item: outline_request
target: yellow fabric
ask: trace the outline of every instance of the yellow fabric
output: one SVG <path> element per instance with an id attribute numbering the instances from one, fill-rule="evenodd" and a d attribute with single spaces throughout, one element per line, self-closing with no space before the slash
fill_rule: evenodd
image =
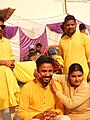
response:
<path id="1" fill-rule="evenodd" d="M 4 66 L 0 66 L 0 110 L 10 107 L 18 105 L 19 101 L 20 90 L 18 85 L 17 82 L 17 81 L 13 73 L 9 67 Z"/>
<path id="2" fill-rule="evenodd" d="M 56 58 L 60 65 L 64 66 L 64 62 L 61 56 L 57 55 Z"/>
<path id="3" fill-rule="evenodd" d="M 77 63 L 81 64 L 82 68 L 83 66 L 84 73 L 84 77 L 86 80 L 89 71 L 88 66 L 88 64 L 86 63 L 90 62 L 90 37 L 87 36 L 87 35 L 80 33 L 76 32 L 72 37 L 67 36 L 67 35 L 63 37 L 60 41 L 59 48 L 60 48 L 60 52 L 62 55 L 64 60 L 64 64 L 63 73 L 66 74 L 68 73 L 68 69 L 71 64 L 73 63 Z"/>
<path id="4" fill-rule="evenodd" d="M 0 39 L 0 60 L 14 60 L 14 55 L 11 47 L 10 44 L 9 40 L 3 37 L 4 38 Z"/>
<path id="5" fill-rule="evenodd" d="M 26 61 L 24 62 L 15 62 L 15 68 L 14 72 L 17 79 L 22 82 L 24 83 L 28 82 L 33 79 L 34 79 L 34 74 L 33 76 L 34 72 L 34 69 L 36 69 L 36 65 L 35 61 Z"/>
<path id="6" fill-rule="evenodd" d="M 35 61 L 26 61 L 22 62 L 15 62 L 15 67 L 14 71 L 16 78 L 20 81 L 24 83 L 28 82 L 33 79 L 34 79 L 34 70 L 36 69 L 36 65 Z M 63 66 L 64 66 L 62 57 L 57 55 L 56 58 L 59 63 Z"/>
<path id="7" fill-rule="evenodd" d="M 59 113 L 59 114 L 63 114 L 64 110 L 63 105 L 60 100 L 59 102 L 58 99 L 54 95 L 51 90 L 51 86 L 50 84 L 45 88 L 43 88 L 41 84 L 36 80 L 33 80 L 27 83 L 26 84 L 22 89 L 21 94 L 19 108 L 19 116 L 21 120 L 32 120 L 32 116 L 33 117 L 38 114 L 45 111 L 45 110 L 50 109 Z M 59 90 L 62 91 L 62 87 L 61 86 L 57 81 L 56 84 Z"/>
<path id="8" fill-rule="evenodd" d="M 17 83 L 17 81 L 11 69 L 8 67 L 1 65 L 0 68 L 0 110 L 5 109 L 5 108 L 14 106 L 18 105 L 19 99 L 19 95 L 20 91 L 19 87 Z M 0 41 L 0 60 L 13 60 L 14 58 L 13 52 L 10 46 L 9 40 L 5 39 L 7 38 L 2 38 Z"/>

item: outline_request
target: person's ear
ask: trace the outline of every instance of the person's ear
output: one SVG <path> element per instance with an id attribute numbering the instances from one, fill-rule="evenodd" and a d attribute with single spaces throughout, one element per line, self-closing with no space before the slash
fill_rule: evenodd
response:
<path id="1" fill-rule="evenodd" d="M 77 24 L 76 22 L 76 26 L 77 28 Z"/>
<path id="2" fill-rule="evenodd" d="M 34 70 L 34 75 L 35 79 L 38 79 L 39 77 L 39 73 L 37 69 Z"/>
<path id="3" fill-rule="evenodd" d="M 36 69 L 39 74 L 39 69 L 38 68 Z"/>

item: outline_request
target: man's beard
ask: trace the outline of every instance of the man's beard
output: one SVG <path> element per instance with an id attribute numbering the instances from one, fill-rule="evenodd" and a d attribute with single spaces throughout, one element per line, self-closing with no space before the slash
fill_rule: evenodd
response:
<path id="1" fill-rule="evenodd" d="M 39 82 L 43 85 L 41 86 L 46 87 L 48 85 L 52 78 L 52 76 L 42 76 L 44 77 L 39 77 Z M 43 81 L 44 78 L 49 78 L 51 79 L 47 82 Z"/>
<path id="2" fill-rule="evenodd" d="M 33 56 L 35 53 L 34 52 L 30 52 L 29 55 L 29 57 Z"/>
<path id="3" fill-rule="evenodd" d="M 40 52 L 40 50 L 36 50 L 36 52 Z"/>

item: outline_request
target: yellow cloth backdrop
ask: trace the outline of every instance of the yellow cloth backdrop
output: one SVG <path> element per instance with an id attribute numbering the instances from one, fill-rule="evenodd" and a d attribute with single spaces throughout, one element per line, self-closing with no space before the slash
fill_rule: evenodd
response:
<path id="1" fill-rule="evenodd" d="M 35 61 L 27 61 L 23 62 L 15 62 L 15 67 L 14 71 L 16 78 L 20 81 L 24 83 L 28 82 L 33 79 L 34 79 L 34 75 L 33 75 L 35 68 L 36 70 L 36 65 Z"/>

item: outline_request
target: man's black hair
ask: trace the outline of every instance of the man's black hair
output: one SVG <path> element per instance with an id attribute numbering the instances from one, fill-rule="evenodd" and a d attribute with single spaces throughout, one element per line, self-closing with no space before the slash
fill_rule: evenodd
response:
<path id="1" fill-rule="evenodd" d="M 66 34 L 64 31 L 64 23 L 65 25 L 64 21 L 60 27 L 62 29 L 63 33 L 61 37 L 62 39 Z"/>
<path id="2" fill-rule="evenodd" d="M 64 24 L 65 23 L 70 20 L 74 20 L 76 23 L 76 20 L 74 16 L 72 15 L 67 15 L 64 20 Z"/>
<path id="3" fill-rule="evenodd" d="M 37 46 L 41 46 L 42 48 L 42 44 L 41 43 L 37 43 L 36 46 L 37 48 Z"/>
<path id="4" fill-rule="evenodd" d="M 60 27 L 64 33 L 64 23 L 62 23 L 62 25 Z"/>
<path id="5" fill-rule="evenodd" d="M 86 29 L 86 28 L 85 24 L 81 23 L 79 26 L 79 30 L 81 30 Z"/>
<path id="6" fill-rule="evenodd" d="M 0 15 L 0 22 L 1 20 L 4 24 L 4 20 Z"/>
<path id="7" fill-rule="evenodd" d="M 51 63 L 53 67 L 54 65 L 54 59 L 48 56 L 42 55 L 36 60 L 36 65 L 38 70 L 40 66 L 45 63 Z"/>

